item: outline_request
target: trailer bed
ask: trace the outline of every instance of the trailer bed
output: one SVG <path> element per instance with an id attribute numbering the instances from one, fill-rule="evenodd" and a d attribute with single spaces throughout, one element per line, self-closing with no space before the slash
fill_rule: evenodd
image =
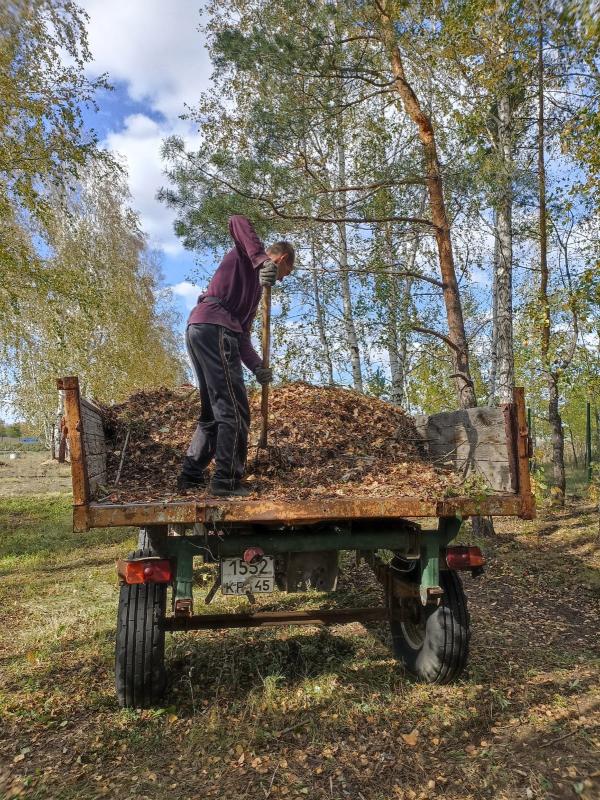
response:
<path id="1" fill-rule="evenodd" d="M 295 500 L 194 498 L 160 502 L 101 503 L 95 498 L 106 479 L 106 452 L 101 412 L 93 403 L 80 396 L 78 378 L 66 377 L 58 380 L 58 388 L 64 391 L 66 425 L 68 433 L 73 485 L 75 530 L 82 531 L 97 527 L 161 525 L 191 525 L 201 523 L 214 528 L 255 525 L 270 526 L 291 526 L 310 525 L 320 521 L 383 520 L 413 518 L 487 516 L 517 516 L 528 519 L 533 518 L 535 512 L 528 471 L 529 443 L 526 421 L 523 389 L 515 389 L 513 402 L 497 410 L 477 409 L 435 415 L 420 420 L 420 428 L 427 429 L 431 448 L 438 455 L 445 452 L 456 455 L 461 446 L 469 455 L 469 469 L 485 474 L 490 486 L 490 493 L 425 500 L 409 496 L 364 497 L 356 496 Z M 471 413 L 485 419 L 481 431 L 473 428 L 464 433 Z M 462 426 L 460 442 L 454 434 L 452 426 Z M 501 458 L 490 460 L 490 451 L 501 453 Z M 486 454 L 478 467 L 477 452 Z M 473 443 L 473 429 L 482 441 Z M 495 463 L 494 472 L 489 472 L 490 463 Z"/>

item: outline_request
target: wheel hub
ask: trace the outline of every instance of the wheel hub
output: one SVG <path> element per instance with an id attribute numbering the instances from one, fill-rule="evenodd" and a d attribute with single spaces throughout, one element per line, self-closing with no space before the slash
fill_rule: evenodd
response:
<path id="1" fill-rule="evenodd" d="M 426 622 L 421 607 L 411 603 L 407 610 L 406 618 L 401 623 L 401 628 L 406 641 L 412 649 L 418 650 L 423 646 L 426 636 Z"/>

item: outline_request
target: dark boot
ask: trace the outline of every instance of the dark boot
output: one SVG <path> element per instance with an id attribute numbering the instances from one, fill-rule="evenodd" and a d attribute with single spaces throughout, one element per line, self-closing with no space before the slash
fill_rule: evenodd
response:
<path id="1" fill-rule="evenodd" d="M 209 489 L 209 494 L 219 497 L 247 497 L 251 495 L 251 491 L 240 485 L 238 485 L 233 488 L 219 484 L 212 482 Z"/>
<path id="2" fill-rule="evenodd" d="M 183 493 L 187 491 L 198 491 L 206 488 L 208 483 L 205 473 L 198 477 L 191 477 L 181 473 L 177 479 L 177 490 Z"/>

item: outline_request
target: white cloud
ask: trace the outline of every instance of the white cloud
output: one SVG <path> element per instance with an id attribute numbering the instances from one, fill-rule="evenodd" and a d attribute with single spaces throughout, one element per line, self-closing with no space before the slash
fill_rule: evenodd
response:
<path id="1" fill-rule="evenodd" d="M 483 287 L 487 289 L 491 288 L 490 283 L 491 279 L 490 272 L 488 269 L 477 267 L 471 268 L 470 277 L 470 283 Z"/>
<path id="2" fill-rule="evenodd" d="M 183 249 L 173 230 L 174 212 L 156 200 L 157 190 L 166 183 L 160 153 L 161 144 L 164 138 L 174 132 L 181 133 L 182 124 L 158 123 L 144 114 L 135 114 L 126 118 L 121 131 L 109 133 L 102 145 L 124 157 L 129 176 L 129 185 L 132 193 L 134 208 L 139 212 L 143 229 L 148 235 L 153 246 L 158 248 L 169 254 L 175 254 Z M 188 131 L 187 140 L 192 139 L 192 132 Z"/>
<path id="3" fill-rule="evenodd" d="M 198 30 L 201 17 L 198 4 L 188 0 L 84 0 L 82 4 L 89 15 L 88 35 L 90 47 L 94 60 L 89 69 L 96 74 L 108 72 L 111 80 L 127 82 L 129 95 L 136 101 L 146 102 L 170 120 L 184 112 L 184 103 L 194 104 L 203 90 L 209 86 L 211 66 L 204 44 L 204 37 Z"/>
<path id="4" fill-rule="evenodd" d="M 156 200 L 156 193 L 165 182 L 160 152 L 162 139 L 174 133 L 182 136 L 191 147 L 197 142 L 198 134 L 193 125 L 178 118 L 185 110 L 185 103 L 193 106 L 210 83 L 210 61 L 204 46 L 204 37 L 197 29 L 201 19 L 199 6 L 189 0 L 108 0 L 83 0 L 82 5 L 89 15 L 88 38 L 94 60 L 88 67 L 89 73 L 96 75 L 107 72 L 111 82 L 123 82 L 131 98 L 145 105 L 152 114 L 139 113 L 115 121 L 115 129 L 108 134 L 103 143 L 106 148 L 123 156 L 126 162 L 134 206 L 140 215 L 142 225 L 153 246 L 170 255 L 182 252 L 181 244 L 173 232 L 174 213 Z"/>
<path id="5" fill-rule="evenodd" d="M 174 295 L 181 297 L 186 309 L 191 310 L 196 305 L 198 296 L 204 291 L 204 288 L 196 285 L 188 281 L 183 281 L 170 287 Z"/>

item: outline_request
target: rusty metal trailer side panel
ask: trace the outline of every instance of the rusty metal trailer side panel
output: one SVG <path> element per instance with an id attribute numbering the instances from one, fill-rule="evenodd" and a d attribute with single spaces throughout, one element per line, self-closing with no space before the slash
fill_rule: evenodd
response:
<path id="1" fill-rule="evenodd" d="M 525 418 L 524 389 L 516 389 L 507 427 L 507 436 L 516 455 L 517 489 L 514 493 L 496 493 L 483 498 L 455 497 L 431 501 L 425 501 L 410 497 L 396 496 L 376 498 L 368 497 L 353 497 L 329 499 L 310 499 L 299 501 L 242 500 L 179 501 L 158 503 L 105 504 L 93 502 L 86 462 L 84 426 L 78 380 L 75 376 L 58 380 L 58 385 L 65 393 L 66 419 L 71 450 L 71 464 L 74 498 L 74 527 L 78 532 L 98 527 L 204 523 L 211 526 L 230 525 L 307 525 L 323 521 L 370 519 L 396 519 L 432 517 L 517 516 L 530 520 L 536 513 L 530 485 L 528 466 L 528 433 Z"/>
<path id="2" fill-rule="evenodd" d="M 398 519 L 413 518 L 487 516 L 527 516 L 520 495 L 503 495 L 477 500 L 465 497 L 432 502 L 417 500 L 411 497 L 367 498 L 344 498 L 328 500 L 309 500 L 289 502 L 256 501 L 252 500 L 221 502 L 134 503 L 124 505 L 92 503 L 74 508 L 75 530 L 82 531 L 95 527 L 134 526 L 204 523 L 211 526 L 263 524 L 307 525 L 319 522 L 367 519 Z"/>

